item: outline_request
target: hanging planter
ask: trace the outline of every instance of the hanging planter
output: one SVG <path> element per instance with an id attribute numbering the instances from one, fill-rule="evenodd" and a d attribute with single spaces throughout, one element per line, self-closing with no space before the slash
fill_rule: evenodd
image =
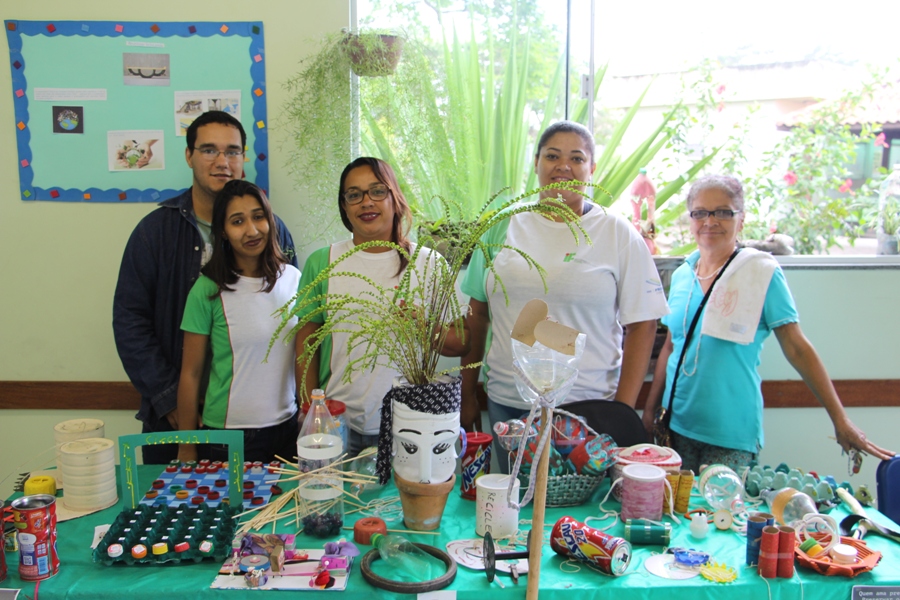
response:
<path id="1" fill-rule="evenodd" d="M 359 77 L 370 77 L 387 76 L 394 72 L 399 62 L 406 39 L 396 34 L 364 32 L 365 33 L 348 33 L 344 40 L 345 47 L 349 57 L 352 71 Z"/>

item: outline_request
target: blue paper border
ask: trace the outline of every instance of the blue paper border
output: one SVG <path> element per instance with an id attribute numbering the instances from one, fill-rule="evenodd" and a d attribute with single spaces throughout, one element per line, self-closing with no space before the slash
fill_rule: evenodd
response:
<path id="1" fill-rule="evenodd" d="M 27 94 L 17 97 L 16 90 L 28 90 L 25 74 L 26 62 L 22 52 L 22 35 L 125 37 L 132 38 L 238 36 L 247 37 L 251 84 L 248 91 L 252 101 L 254 152 L 257 185 L 268 192 L 269 183 L 268 162 L 268 126 L 266 100 L 264 30 L 262 22 L 162 22 L 106 21 L 36 21 L 4 20 L 10 55 L 13 100 L 18 153 L 18 167 L 21 199 L 27 201 L 110 202 L 156 202 L 178 194 L 184 190 L 128 189 L 68 189 L 57 187 L 37 188 L 32 185 L 34 176 L 33 170 Z M 256 88 L 264 93 L 259 96 L 255 93 Z M 258 55 L 263 58 L 258 62 L 253 58 Z M 224 34 L 221 29 L 223 25 L 228 28 Z M 24 130 L 19 128 L 19 123 L 25 124 Z M 90 194 L 90 199 L 83 198 L 86 193 Z M 116 27 L 122 27 L 122 32 L 116 31 Z M 27 160 L 27 166 L 22 165 L 23 160 Z"/>

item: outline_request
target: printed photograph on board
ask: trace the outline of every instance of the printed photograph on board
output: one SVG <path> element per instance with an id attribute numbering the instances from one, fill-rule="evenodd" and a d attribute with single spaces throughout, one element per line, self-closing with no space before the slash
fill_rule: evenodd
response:
<path id="1" fill-rule="evenodd" d="M 212 110 L 224 111 L 240 120 L 241 116 L 241 90 L 204 90 L 202 91 L 175 91 L 174 96 L 174 106 L 175 136 L 184 137 L 189 126 L 200 114 Z"/>
<path id="2" fill-rule="evenodd" d="M 79 106 L 52 106 L 52 119 L 53 117 L 52 129 L 54 133 L 69 134 L 84 134 L 84 120 L 83 107 Z"/>
<path id="3" fill-rule="evenodd" d="M 164 135 L 162 130 L 130 130 L 126 131 L 107 131 L 107 138 L 109 171 L 117 171 L 161 170 L 165 169 L 164 158 Z"/>
<path id="4" fill-rule="evenodd" d="M 142 53 L 123 53 L 123 67 L 124 85 L 133 86 L 170 86 L 170 54 Z"/>

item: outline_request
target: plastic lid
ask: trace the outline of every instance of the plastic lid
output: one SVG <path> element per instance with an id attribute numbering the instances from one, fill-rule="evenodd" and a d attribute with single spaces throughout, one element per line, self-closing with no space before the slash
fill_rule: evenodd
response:
<path id="1" fill-rule="evenodd" d="M 338 400 L 328 399 L 324 401 L 328 410 L 333 417 L 342 414 L 346 411 L 346 406 L 344 402 Z"/>
<path id="2" fill-rule="evenodd" d="M 665 478 L 666 474 L 665 470 L 655 465 L 641 464 L 631 464 L 625 466 L 622 470 L 623 476 L 629 479 L 640 481 L 649 482 L 659 481 Z"/>

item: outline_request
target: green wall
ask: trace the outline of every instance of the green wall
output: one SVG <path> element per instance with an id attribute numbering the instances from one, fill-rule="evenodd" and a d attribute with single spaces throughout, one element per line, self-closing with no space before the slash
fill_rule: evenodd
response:
<path id="1" fill-rule="evenodd" d="M 19 194 L 11 78 L 7 60 L 0 70 L 0 148 L 4 148 L 0 162 L 0 212 L 4 226 L 0 238 L 3 284 L 0 288 L 0 380 L 81 381 L 128 381 L 115 350 L 111 326 L 112 300 L 122 250 L 136 223 L 155 206 L 151 204 L 92 204 L 20 201 Z M 274 123 L 285 98 L 283 83 L 298 71 L 298 61 L 315 50 L 315 39 L 350 25 L 350 0 L 268 0 L 254 3 L 235 0 L 222 0 L 213 4 L 166 0 L 144 3 L 115 2 L 110 0 L 41 0 L 37 2 L 3 3 L 2 19 L 37 20 L 212 21 L 262 21 L 265 27 L 267 95 L 270 132 L 270 196 L 276 212 L 285 220 L 299 246 L 307 235 L 303 206 L 309 200 L 300 196 L 288 175 L 280 143 L 284 137 Z M 4 456 L 0 477 L 0 496 L 6 497 L 22 462 L 53 444 L 52 427 L 56 422 L 85 415 L 76 411 L 0 410 L 0 456 Z M 131 411 L 107 411 L 102 414 L 108 437 L 140 431 Z M 184 186 L 190 185 L 191 172 L 180 156 L 168 156 L 167 169 L 182 169 Z M 32 462 L 54 461 L 52 451 Z M 213 64 L 209 67 L 227 69 L 229 64 Z M 5 35 L 2 52 L 9 56 Z M 22 468 L 35 468 L 41 464 L 28 464 Z"/>

